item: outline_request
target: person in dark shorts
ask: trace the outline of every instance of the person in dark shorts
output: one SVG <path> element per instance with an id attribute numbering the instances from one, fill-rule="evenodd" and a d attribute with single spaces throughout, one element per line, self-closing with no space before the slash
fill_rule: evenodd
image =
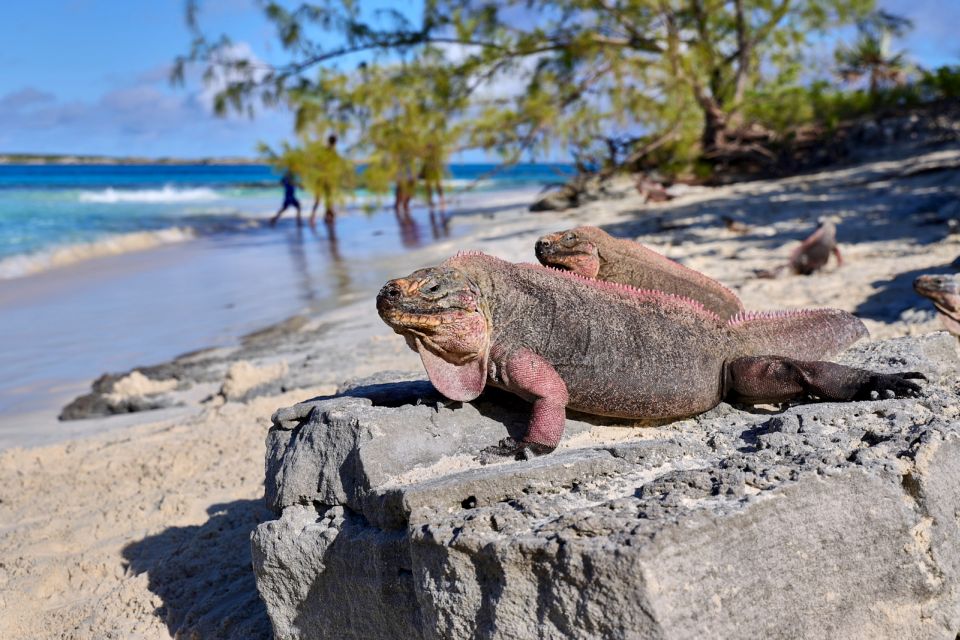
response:
<path id="1" fill-rule="evenodd" d="M 270 221 L 271 226 L 275 226 L 278 220 L 285 211 L 291 206 L 295 208 L 297 213 L 297 222 L 298 226 L 302 225 L 301 212 L 301 206 L 299 201 L 296 196 L 296 190 L 297 186 L 293 171 L 287 170 L 281 178 L 281 183 L 284 189 L 284 200 L 282 206 Z"/>

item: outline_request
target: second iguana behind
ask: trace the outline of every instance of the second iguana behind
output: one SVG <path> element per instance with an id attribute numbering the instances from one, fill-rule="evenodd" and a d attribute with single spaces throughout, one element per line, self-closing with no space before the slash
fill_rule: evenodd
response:
<path id="1" fill-rule="evenodd" d="M 710 311 L 725 319 L 730 318 L 744 311 L 741 301 L 731 290 L 712 278 L 682 265 L 636 242 L 617 238 L 596 227 L 581 226 L 576 228 L 543 236 L 537 241 L 535 251 L 538 259 L 543 265 L 571 271 L 583 276 L 682 296 L 700 303 Z"/>

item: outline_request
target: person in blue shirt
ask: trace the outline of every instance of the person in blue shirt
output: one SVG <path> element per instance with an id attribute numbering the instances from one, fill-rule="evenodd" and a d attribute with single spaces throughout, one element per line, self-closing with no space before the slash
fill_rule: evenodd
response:
<path id="1" fill-rule="evenodd" d="M 285 211 L 291 206 L 295 208 L 297 213 L 297 222 L 298 226 L 302 226 L 301 211 L 301 206 L 299 201 L 296 196 L 297 183 L 294 174 L 288 169 L 283 175 L 281 179 L 281 183 L 284 189 L 284 198 L 282 206 L 270 221 L 270 225 L 275 226 L 278 220 Z"/>

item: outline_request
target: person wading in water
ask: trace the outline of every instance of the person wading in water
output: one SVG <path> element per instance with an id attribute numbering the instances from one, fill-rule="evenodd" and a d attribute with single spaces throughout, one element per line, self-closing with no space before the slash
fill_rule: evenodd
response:
<path id="1" fill-rule="evenodd" d="M 283 175 L 281 179 L 281 183 L 284 189 L 284 200 L 282 206 L 270 221 L 270 226 L 275 226 L 278 220 L 285 211 L 291 206 L 295 208 L 297 213 L 297 222 L 298 226 L 302 225 L 301 212 L 301 206 L 299 201 L 296 196 L 296 190 L 297 186 L 295 176 L 289 168 Z"/>

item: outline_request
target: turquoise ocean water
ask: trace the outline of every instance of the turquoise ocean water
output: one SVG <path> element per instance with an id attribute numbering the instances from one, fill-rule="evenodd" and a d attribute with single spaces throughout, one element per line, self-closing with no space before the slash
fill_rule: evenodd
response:
<path id="1" fill-rule="evenodd" d="M 264 165 L 149 165 L 100 166 L 0 165 L 0 278 L 12 278 L 100 255 L 114 254 L 221 232 L 239 231 L 250 227 L 277 208 L 282 194 L 275 171 Z M 474 193 L 557 182 L 571 170 L 566 164 L 522 164 L 497 172 L 492 164 L 451 165 L 447 190 L 455 191 L 469 186 Z M 348 213 L 376 200 L 369 195 L 359 191 L 348 206 Z M 304 207 L 310 207 L 310 197 L 301 191 L 300 198 Z"/>
<path id="2" fill-rule="evenodd" d="M 452 252 L 459 248 L 456 238 L 506 202 L 523 208 L 543 185 L 559 181 L 570 168 L 562 165 L 522 165 L 491 175 L 492 165 L 452 165 L 447 186 L 454 223 L 442 225 L 416 200 L 411 218 L 401 221 L 388 206 L 376 207 L 367 194 L 359 193 L 337 219 L 333 238 L 321 223 L 318 230 L 297 227 L 291 210 L 275 229 L 265 224 L 283 199 L 277 176 L 266 166 L 0 166 L 0 436 L 21 430 L 19 416 L 41 410 L 55 412 L 100 374 L 161 362 L 194 349 L 231 344 L 244 334 L 300 313 L 317 313 L 374 294 L 385 280 L 410 271 L 417 259 L 410 251 L 431 243 L 447 243 Z M 309 208 L 309 197 L 301 192 L 300 201 Z"/>

